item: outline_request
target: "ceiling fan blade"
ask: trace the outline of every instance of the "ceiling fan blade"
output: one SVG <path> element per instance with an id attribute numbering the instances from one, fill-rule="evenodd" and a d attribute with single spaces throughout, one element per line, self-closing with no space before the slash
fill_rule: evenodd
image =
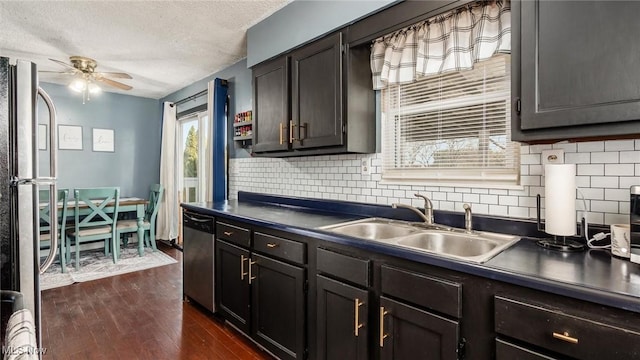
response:
<path id="1" fill-rule="evenodd" d="M 54 59 L 49 58 L 49 60 L 50 60 L 65 67 L 75 70 L 78 70 L 72 65 L 67 63 Z"/>
<path id="2" fill-rule="evenodd" d="M 98 72 L 100 73 L 95 73 L 96 76 L 103 77 L 109 77 L 127 79 L 132 79 L 132 78 L 129 74 L 120 72 Z"/>
<path id="3" fill-rule="evenodd" d="M 76 71 L 53 71 L 39 70 L 38 73 L 49 73 L 56 74 L 71 75 L 75 75 L 76 73 Z"/>
<path id="4" fill-rule="evenodd" d="M 130 90 L 133 88 L 130 86 L 107 78 L 101 77 L 96 77 L 97 82 L 98 81 L 103 82 L 108 85 L 124 90 Z"/>

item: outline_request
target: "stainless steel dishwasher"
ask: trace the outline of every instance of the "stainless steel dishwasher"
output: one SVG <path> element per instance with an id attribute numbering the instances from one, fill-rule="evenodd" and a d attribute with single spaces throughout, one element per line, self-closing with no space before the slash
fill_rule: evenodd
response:
<path id="1" fill-rule="evenodd" d="M 183 215 L 183 294 L 211 311 L 215 313 L 214 294 L 214 260 L 215 256 L 214 251 L 215 236 L 214 225 L 214 217 L 191 212 L 184 210 Z"/>

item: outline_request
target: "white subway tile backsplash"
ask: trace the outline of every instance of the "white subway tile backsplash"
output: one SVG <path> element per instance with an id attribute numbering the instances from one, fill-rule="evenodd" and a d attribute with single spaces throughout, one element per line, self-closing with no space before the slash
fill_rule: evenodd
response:
<path id="1" fill-rule="evenodd" d="M 381 184 L 382 155 L 378 154 L 352 154 L 280 159 L 276 158 L 253 158 L 229 159 L 229 186 L 231 199 L 237 198 L 237 191 L 246 191 L 281 195 L 354 201 L 386 205 L 396 202 L 410 203 L 419 207 L 423 206 L 422 200 L 414 197 L 413 193 L 422 193 L 431 199 L 435 209 L 462 212 L 462 203 L 471 203 L 474 213 L 502 216 L 535 218 L 536 214 L 536 194 L 544 195 L 544 177 L 542 173 L 541 152 L 546 149 L 563 149 L 565 153 L 565 163 L 577 164 L 576 184 L 586 198 L 590 223 L 599 224 L 611 223 L 629 216 L 629 186 L 640 185 L 640 139 L 634 140 L 620 140 L 573 143 L 564 142 L 551 145 L 521 145 L 521 189 L 484 188 L 481 184 L 459 187 L 446 186 Z M 360 162 L 363 157 L 372 157 L 372 174 L 366 176 L 360 175 Z M 584 208 L 582 200 L 576 200 L 577 209 Z M 544 197 L 541 205 L 544 214 Z"/>
<path id="2" fill-rule="evenodd" d="M 606 164 L 605 167 L 605 175 L 608 176 L 630 176 L 634 175 L 634 167 L 630 164 Z"/>
<path id="3" fill-rule="evenodd" d="M 508 216 L 508 208 L 507 206 L 497 205 L 489 205 L 489 213 L 490 215 L 503 216 Z"/>
<path id="4" fill-rule="evenodd" d="M 600 176 L 604 175 L 604 164 L 578 164 L 577 167 L 576 174 L 579 175 L 593 175 L 597 176 L 600 175 Z"/>
<path id="5" fill-rule="evenodd" d="M 592 152 L 591 155 L 591 162 L 592 164 L 611 163 L 615 163 L 615 164 L 619 163 L 619 152 L 611 151 L 613 152 Z"/>
<path id="6" fill-rule="evenodd" d="M 625 189 L 629 190 L 630 187 L 636 185 L 640 185 L 640 178 L 638 177 L 620 177 L 619 180 L 619 186 L 621 189 Z"/>
<path id="7" fill-rule="evenodd" d="M 634 140 L 609 140 L 604 142 L 606 152 L 607 151 L 615 151 L 634 150 L 635 148 L 635 144 Z"/>
<path id="8" fill-rule="evenodd" d="M 630 194 L 628 189 L 605 189 L 604 199 L 606 200 L 621 201 L 629 201 L 630 197 Z"/>
<path id="9" fill-rule="evenodd" d="M 600 188 L 618 188 L 619 180 L 618 182 L 618 177 L 608 176 L 610 177 L 598 176 L 592 176 L 591 179 L 591 187 Z"/>
<path id="10" fill-rule="evenodd" d="M 617 201 L 608 201 L 592 200 L 591 203 L 590 201 L 591 205 L 590 211 L 596 212 L 611 213 L 617 213 L 619 208 L 619 205 Z"/>
<path id="11" fill-rule="evenodd" d="M 467 193 L 468 194 L 463 194 L 462 200 L 467 203 L 473 203 L 473 204 L 481 202 L 480 201 L 480 196 L 479 194 L 475 194 Z"/>
<path id="12" fill-rule="evenodd" d="M 527 154 L 521 155 L 521 164 L 529 165 L 530 164 L 540 164 L 541 162 L 541 157 L 540 153 L 537 153 L 533 154 Z"/>
<path id="13" fill-rule="evenodd" d="M 629 220 L 629 215 L 618 214 L 606 213 L 604 215 L 604 224 L 608 225 L 615 224 L 629 224 L 630 218 Z"/>
<path id="14" fill-rule="evenodd" d="M 513 206 L 517 206 L 518 204 L 518 197 L 516 196 L 499 196 L 498 200 L 498 204 L 502 205 Z"/>
<path id="15" fill-rule="evenodd" d="M 553 149 L 562 149 L 566 152 L 564 153 L 574 152 L 574 154 L 577 150 L 577 144 L 575 143 L 562 142 L 558 143 L 553 144 Z"/>
<path id="16" fill-rule="evenodd" d="M 498 204 L 498 196 L 494 195 L 481 195 L 480 198 L 481 203 L 490 204 Z"/>
<path id="17" fill-rule="evenodd" d="M 604 147 L 604 142 L 600 141 L 596 141 L 592 142 L 582 142 L 577 144 L 577 152 L 581 153 L 594 152 L 599 152 L 604 151 L 605 145 Z"/>
<path id="18" fill-rule="evenodd" d="M 626 164 L 626 163 L 630 164 L 635 163 L 640 163 L 640 151 L 621 151 L 620 154 L 620 163 Z"/>

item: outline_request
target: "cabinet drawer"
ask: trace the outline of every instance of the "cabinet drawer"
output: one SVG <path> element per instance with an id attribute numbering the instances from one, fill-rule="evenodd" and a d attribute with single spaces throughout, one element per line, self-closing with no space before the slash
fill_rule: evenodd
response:
<path id="1" fill-rule="evenodd" d="M 318 271 L 349 281 L 353 283 L 367 287 L 369 286 L 369 260 L 360 259 L 350 256 L 337 253 L 326 249 L 318 248 L 317 251 L 317 267 Z"/>
<path id="2" fill-rule="evenodd" d="M 432 277 L 422 274 L 383 265 L 381 268 L 382 288 L 383 294 L 390 295 L 423 307 L 431 309 L 444 314 L 459 318 L 461 317 L 461 307 L 462 285 L 458 283 Z"/>
<path id="3" fill-rule="evenodd" d="M 234 244 L 248 248 L 250 245 L 250 230 L 248 229 L 217 221 L 216 226 L 216 235 L 218 239 L 222 239 Z"/>
<path id="4" fill-rule="evenodd" d="M 289 240 L 274 236 L 256 232 L 254 235 L 254 248 L 255 250 L 269 255 L 300 264 L 306 264 L 306 244 L 300 242 Z"/>
<path id="5" fill-rule="evenodd" d="M 503 341 L 499 339 L 496 339 L 496 360 L 556 360 L 557 358 L 547 356 L 526 348 L 512 344 L 508 342 Z"/>
<path id="6" fill-rule="evenodd" d="M 532 304 L 495 295 L 494 301 L 495 309 L 495 332 L 565 355 L 581 359 L 640 359 L 640 333 L 612 326 L 581 317 L 570 315 L 563 311 L 551 310 Z"/>

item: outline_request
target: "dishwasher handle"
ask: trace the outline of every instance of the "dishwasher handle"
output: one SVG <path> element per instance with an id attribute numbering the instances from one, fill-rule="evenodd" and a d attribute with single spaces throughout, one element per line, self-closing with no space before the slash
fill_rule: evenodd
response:
<path id="1" fill-rule="evenodd" d="M 214 218 L 212 217 L 196 214 L 184 212 L 183 215 L 183 226 L 186 228 L 190 228 L 211 234 L 215 234 L 214 227 Z"/>

